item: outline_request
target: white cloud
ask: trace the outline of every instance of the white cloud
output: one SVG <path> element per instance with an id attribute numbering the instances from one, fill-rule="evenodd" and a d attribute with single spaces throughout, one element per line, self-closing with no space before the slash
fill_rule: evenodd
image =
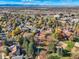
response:
<path id="1" fill-rule="evenodd" d="M 0 1 L 0 4 L 31 4 L 31 2 L 17 2 L 9 1 L 11 2 Z"/>
<path id="2" fill-rule="evenodd" d="M 22 2 L 29 2 L 27 1 L 31 2 L 33 0 L 22 0 Z"/>

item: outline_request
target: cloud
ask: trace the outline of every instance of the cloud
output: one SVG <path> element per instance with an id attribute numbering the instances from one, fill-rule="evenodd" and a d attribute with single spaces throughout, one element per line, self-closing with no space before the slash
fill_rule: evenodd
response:
<path id="1" fill-rule="evenodd" d="M 25 2 L 27 3 L 21 2 L 16 2 L 12 1 L 8 2 L 4 1 L 0 1 L 0 4 L 31 4 L 31 2 Z"/>

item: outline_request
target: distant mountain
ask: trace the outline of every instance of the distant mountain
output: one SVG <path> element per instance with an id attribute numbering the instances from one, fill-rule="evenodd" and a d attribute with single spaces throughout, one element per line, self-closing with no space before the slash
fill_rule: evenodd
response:
<path id="1" fill-rule="evenodd" d="M 32 5 L 20 4 L 0 4 L 0 7 L 5 7 L 3 6 L 10 7 L 12 6 L 13 7 L 19 6 L 18 7 L 20 6 L 21 8 L 21 6 L 24 7 L 22 6 L 26 7 L 24 6 L 29 7 L 46 7 L 42 5 Z"/>
<path id="2" fill-rule="evenodd" d="M 31 5 L 23 4 L 0 4 L 0 7 L 29 7 L 33 8 L 31 7 L 35 8 L 33 7 L 38 8 L 48 8 L 57 7 L 55 8 L 66 7 L 66 8 L 69 7 L 69 8 L 72 7 L 76 7 L 74 8 L 78 7 L 79 7 L 79 6 L 65 6 L 67 5 L 63 6 L 65 5 L 60 6 L 54 5 L 33 5 L 29 4 Z"/>
<path id="3" fill-rule="evenodd" d="M 0 4 L 0 7 L 8 6 L 6 7 L 15 6 L 25 6 L 22 4 Z"/>
<path id="4" fill-rule="evenodd" d="M 18 8 L 16 7 L 21 8 L 27 8 L 36 9 L 40 9 L 38 8 L 42 9 L 46 8 L 44 9 L 51 8 L 54 6 L 44 5 L 31 5 L 19 4 L 0 4 L 0 7 L 4 8 L 5 7 L 14 7 Z"/>

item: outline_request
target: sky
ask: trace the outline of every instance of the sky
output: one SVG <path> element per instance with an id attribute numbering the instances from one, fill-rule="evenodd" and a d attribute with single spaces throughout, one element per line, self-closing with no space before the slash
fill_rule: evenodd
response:
<path id="1" fill-rule="evenodd" d="M 18 4 L 31 5 L 49 5 L 62 6 L 66 6 L 64 5 L 69 6 L 79 6 L 79 0 L 0 0 L 0 4 Z"/>

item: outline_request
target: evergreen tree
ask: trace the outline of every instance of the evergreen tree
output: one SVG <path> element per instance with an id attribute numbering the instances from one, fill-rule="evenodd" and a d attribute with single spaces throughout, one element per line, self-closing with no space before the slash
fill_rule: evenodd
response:
<path id="1" fill-rule="evenodd" d="M 27 38 L 24 38 L 23 40 L 23 44 L 22 45 L 24 48 L 27 54 L 28 54 L 28 48 L 29 42 Z"/>
<path id="2" fill-rule="evenodd" d="M 34 42 L 31 40 L 28 46 L 28 54 L 29 56 L 33 56 L 34 50 L 33 51 Z"/>
<path id="3" fill-rule="evenodd" d="M 0 25 L 0 34 L 2 31 L 2 27 Z"/>

